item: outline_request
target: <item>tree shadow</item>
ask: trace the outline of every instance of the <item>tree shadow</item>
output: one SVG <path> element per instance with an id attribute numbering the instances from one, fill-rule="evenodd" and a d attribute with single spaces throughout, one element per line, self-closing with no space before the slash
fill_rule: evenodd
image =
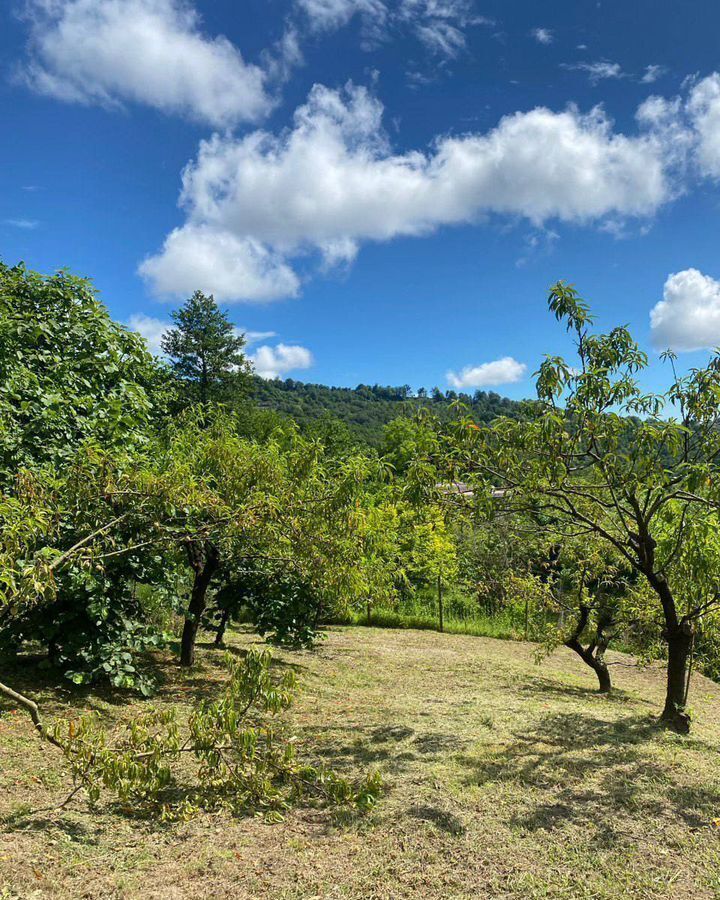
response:
<path id="1" fill-rule="evenodd" d="M 36 832 L 48 836 L 53 832 L 59 832 L 75 842 L 87 845 L 96 845 L 100 842 L 88 827 L 80 822 L 67 818 L 66 814 L 60 809 L 44 811 L 23 808 L 3 816 L 1 820 L 3 830 L 8 833 L 19 832 Z"/>
<path id="2" fill-rule="evenodd" d="M 452 813 L 446 810 L 428 805 L 415 805 L 408 808 L 407 815 L 415 819 L 431 823 L 439 830 L 455 836 L 459 836 L 465 834 L 467 830 L 465 825 L 459 817 Z"/>
<path id="3" fill-rule="evenodd" d="M 213 653 L 211 657 L 204 657 L 203 662 L 222 667 L 223 655 L 226 653 L 243 660 L 247 657 L 250 648 L 229 644 L 219 647 L 212 642 L 201 642 L 196 645 L 198 649 L 209 650 Z M 308 666 L 298 662 L 288 660 L 278 656 L 274 650 L 280 649 L 265 643 L 262 649 L 269 649 L 271 653 L 271 668 L 291 670 L 298 672 L 304 672 L 308 670 Z"/>
<path id="4" fill-rule="evenodd" d="M 586 701 L 594 699 L 611 703 L 625 703 L 631 699 L 635 702 L 639 702 L 649 706 L 653 705 L 651 700 L 636 697 L 625 690 L 614 687 L 610 694 L 599 693 L 597 684 L 591 684 L 587 686 L 567 684 L 551 678 L 541 676 L 521 685 L 518 689 L 524 694 L 530 694 L 545 697 L 551 696 L 563 698 L 574 698 Z"/>
<path id="5" fill-rule="evenodd" d="M 654 759 L 647 746 L 659 738 L 660 730 L 655 720 L 646 715 L 636 715 L 610 721 L 576 712 L 549 715 L 532 731 L 525 734 L 513 733 L 510 743 L 491 745 L 483 757 L 466 755 L 459 758 L 467 771 L 465 782 L 469 785 L 503 784 L 517 787 L 523 794 L 523 799 L 507 822 L 512 826 L 532 831 L 551 831 L 569 824 L 579 824 L 591 832 L 599 845 L 610 846 L 623 838 L 623 822 L 672 817 L 694 828 L 709 824 L 720 805 L 720 789 L 683 784 L 676 770 L 661 760 Z"/>
<path id="6" fill-rule="evenodd" d="M 66 679 L 61 668 L 48 663 L 47 658 L 21 658 L 4 662 L 2 669 L 2 679 L 8 686 L 38 703 L 42 709 L 55 714 L 59 707 L 83 707 L 90 711 L 96 711 L 102 715 L 106 714 L 105 706 L 122 707 L 139 702 L 140 694 L 136 691 L 101 682 L 84 685 L 77 685 Z M 149 672 L 161 691 L 167 683 L 166 666 L 154 656 L 149 655 L 142 660 L 144 672 Z M 5 696 L 0 695 L 0 711 L 17 708 L 17 704 Z"/>

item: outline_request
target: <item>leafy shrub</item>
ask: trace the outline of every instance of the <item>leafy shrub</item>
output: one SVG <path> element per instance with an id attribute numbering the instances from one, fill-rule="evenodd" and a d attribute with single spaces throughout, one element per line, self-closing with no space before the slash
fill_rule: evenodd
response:
<path id="1" fill-rule="evenodd" d="M 113 792 L 122 805 L 137 814 L 154 815 L 166 821 L 189 818 L 201 810 L 225 809 L 233 813 L 262 812 L 271 820 L 277 820 L 288 807 L 303 800 L 338 804 L 364 810 L 373 806 L 382 790 L 379 775 L 373 774 L 354 784 L 323 767 L 314 766 L 298 759 L 294 740 L 285 734 L 277 718 L 292 703 L 296 686 L 294 674 L 286 673 L 278 680 L 271 674 L 271 653 L 251 650 L 241 662 L 228 655 L 229 681 L 222 696 L 215 701 L 200 701 L 184 724 L 175 709 L 153 709 L 131 721 L 122 734 L 108 736 L 93 717 L 58 723 L 53 734 L 69 761 L 77 789 L 85 788 L 91 803 L 97 803 L 104 789 Z"/>

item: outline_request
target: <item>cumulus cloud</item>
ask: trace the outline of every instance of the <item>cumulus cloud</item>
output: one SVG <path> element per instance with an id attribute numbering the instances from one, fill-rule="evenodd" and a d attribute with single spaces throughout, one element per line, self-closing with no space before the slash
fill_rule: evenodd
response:
<path id="1" fill-rule="evenodd" d="M 266 90 L 266 75 L 260 67 L 247 63 L 237 48 L 223 36 L 211 37 L 202 32 L 199 14 L 184 0 L 28 0 L 25 11 L 31 28 L 30 59 L 21 72 L 21 78 L 36 91 L 67 101 L 116 107 L 128 102 L 142 103 L 168 113 L 182 114 L 217 127 L 230 126 L 243 121 L 258 121 L 274 105 Z"/>
<path id="2" fill-rule="evenodd" d="M 509 356 L 475 366 L 466 366 L 458 373 L 449 370 L 446 375 L 447 381 L 456 389 L 479 388 L 515 383 L 523 379 L 528 367 Z"/>
<path id="3" fill-rule="evenodd" d="M 673 195 L 665 167 L 665 146 L 653 127 L 632 137 L 617 133 L 601 108 L 584 115 L 573 106 L 559 112 L 542 107 L 506 116 L 489 132 L 439 137 L 429 150 L 394 153 L 382 125 L 383 106 L 366 89 L 350 85 L 340 92 L 316 84 L 307 102 L 295 112 L 293 127 L 277 134 L 257 130 L 240 138 L 220 134 L 202 142 L 196 159 L 185 168 L 180 202 L 187 222 L 170 234 L 160 252 L 143 263 L 140 270 L 158 292 L 184 293 L 198 287 L 226 300 L 265 300 L 298 294 L 300 281 L 291 264 L 302 255 L 319 254 L 326 264 L 351 261 L 362 242 L 426 234 L 442 226 L 475 222 L 491 214 L 524 218 L 538 228 L 550 220 L 586 224 L 612 218 L 649 216 Z"/>
<path id="4" fill-rule="evenodd" d="M 542 45 L 550 45 L 554 40 L 554 35 L 552 30 L 544 27 L 539 27 L 534 29 L 531 33 L 535 40 Z"/>
<path id="5" fill-rule="evenodd" d="M 300 285 L 299 277 L 279 255 L 248 234 L 235 234 L 232 230 L 214 227 L 209 224 L 194 224 L 190 223 L 171 232 L 166 239 L 161 252 L 156 256 L 147 258 L 139 267 L 139 272 L 151 285 L 157 294 L 183 295 L 197 289 L 213 294 L 220 301 L 243 300 L 261 302 L 297 295 Z"/>
<path id="6" fill-rule="evenodd" d="M 720 282 L 693 268 L 669 275 L 664 285 L 663 298 L 651 311 L 651 336 L 654 346 L 659 349 L 669 348 L 680 352 L 720 346 Z"/>
<path id="7" fill-rule="evenodd" d="M 313 355 L 307 348 L 297 345 L 288 345 L 281 343 L 273 347 L 266 345 L 259 347 L 255 353 L 249 357 L 254 367 L 256 374 L 265 379 L 274 379 L 285 375 L 290 371 L 306 369 L 310 368 L 314 363 Z"/>
<path id="8" fill-rule="evenodd" d="M 696 158 L 702 174 L 714 178 L 720 178 L 720 74 L 714 73 L 700 81 L 692 88 L 687 104 L 687 112 L 697 136 L 697 145 Z"/>
<path id="9" fill-rule="evenodd" d="M 171 323 L 142 313 L 137 313 L 130 316 L 127 322 L 127 326 L 132 330 L 140 334 L 145 340 L 151 353 L 158 355 L 162 355 L 161 341 L 164 334 L 171 327 Z"/>

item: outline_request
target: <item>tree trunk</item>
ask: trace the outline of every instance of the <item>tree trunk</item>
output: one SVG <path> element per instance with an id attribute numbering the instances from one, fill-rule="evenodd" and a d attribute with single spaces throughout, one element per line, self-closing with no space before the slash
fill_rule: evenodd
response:
<path id="1" fill-rule="evenodd" d="M 194 578 L 190 601 L 186 615 L 182 636 L 180 662 L 183 667 L 191 667 L 194 663 L 196 638 L 202 615 L 206 607 L 208 586 L 219 565 L 219 554 L 215 545 L 208 541 L 200 543 L 193 541 L 187 544 L 187 551 L 190 564 L 194 572 Z"/>
<path id="2" fill-rule="evenodd" d="M 691 622 L 684 621 L 675 628 L 666 630 L 664 634 L 668 647 L 666 701 L 660 720 L 662 724 L 680 733 L 690 733 L 690 718 L 685 709 L 688 686 L 688 670 L 694 630 Z"/>
<path id="3" fill-rule="evenodd" d="M 224 635 L 230 619 L 230 609 L 223 609 L 220 621 L 214 642 L 216 647 L 224 647 Z"/>
<path id="4" fill-rule="evenodd" d="M 565 646 L 572 650 L 595 672 L 599 682 L 598 693 L 609 694 L 612 690 L 612 684 L 610 672 L 604 658 L 604 653 L 610 641 L 604 631 L 613 624 L 608 616 L 601 616 L 597 624 L 595 638 L 587 648 L 582 646 L 581 637 L 587 626 L 590 615 L 590 608 L 586 605 L 581 605 L 579 618 L 573 635 L 565 642 Z"/>
<path id="5" fill-rule="evenodd" d="M 598 692 L 607 694 L 612 692 L 612 684 L 610 672 L 602 654 L 594 655 L 591 649 L 587 648 L 583 648 L 578 640 L 572 639 L 566 642 L 566 646 L 573 651 L 595 672 L 599 682 Z"/>
<path id="6" fill-rule="evenodd" d="M 694 632 L 694 627 L 692 622 L 678 618 L 674 596 L 666 580 L 652 573 L 648 579 L 659 597 L 662 605 L 665 621 L 663 636 L 667 643 L 668 650 L 666 694 L 665 704 L 660 720 L 661 724 L 679 733 L 687 734 L 690 730 L 690 717 L 685 711 L 688 689 L 688 672 Z"/>
<path id="7" fill-rule="evenodd" d="M 594 662 L 591 666 L 597 675 L 599 684 L 598 693 L 610 694 L 612 690 L 612 685 L 610 671 L 602 656 L 596 656 Z"/>

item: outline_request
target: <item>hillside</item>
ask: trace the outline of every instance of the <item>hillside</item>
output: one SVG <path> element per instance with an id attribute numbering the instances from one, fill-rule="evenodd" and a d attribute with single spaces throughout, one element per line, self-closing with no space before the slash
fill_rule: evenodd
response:
<path id="1" fill-rule="evenodd" d="M 383 427 L 397 417 L 411 415 L 421 406 L 429 407 L 440 416 L 447 414 L 453 401 L 459 399 L 470 407 L 477 422 L 487 422 L 501 415 L 518 416 L 527 408 L 527 401 L 513 401 L 494 392 L 477 391 L 472 395 L 450 391 L 443 394 L 435 389 L 427 395 L 413 396 L 407 386 L 359 385 L 355 388 L 333 387 L 292 380 L 266 380 L 255 377 L 252 398 L 261 406 L 275 410 L 294 419 L 302 426 L 327 415 L 346 424 L 354 438 L 372 446 L 379 446 Z"/>
<path id="2" fill-rule="evenodd" d="M 387 788 L 378 806 L 367 817 L 339 819 L 326 809 L 299 806 L 274 826 L 259 817 L 235 818 L 217 812 L 174 825 L 141 820 L 103 798 L 93 813 L 79 796 L 60 808 L 72 785 L 57 754 L 38 740 L 26 715 L 3 715 L 0 721 L 0 890 L 1 898 L 144 898 L 343 898 L 347 900 L 437 900 L 481 898 L 626 900 L 712 900 L 719 893 L 717 818 L 720 814 L 720 687 L 698 676 L 690 699 L 698 705 L 696 729 L 689 738 L 658 730 L 653 723 L 663 697 L 663 672 L 627 666 L 629 659 L 612 653 L 619 693 L 609 698 L 595 694 L 592 673 L 564 648 L 539 668 L 533 663 L 533 645 L 427 632 L 334 628 L 317 652 L 277 653 L 278 665 L 295 669 L 303 688 L 291 718 L 303 752 L 351 775 L 379 769 Z M 37 668 L 18 666 L 12 679 L 38 698 L 49 716 L 95 710 L 108 726 L 129 721 L 145 708 L 126 694 L 54 687 Z M 163 686 L 156 703 L 186 705 L 214 694 L 224 675 L 222 655 L 204 645 L 194 672 L 182 675 L 168 654 L 157 654 Z M 231 636 L 230 651 L 240 653 L 258 638 L 238 631 Z"/>

